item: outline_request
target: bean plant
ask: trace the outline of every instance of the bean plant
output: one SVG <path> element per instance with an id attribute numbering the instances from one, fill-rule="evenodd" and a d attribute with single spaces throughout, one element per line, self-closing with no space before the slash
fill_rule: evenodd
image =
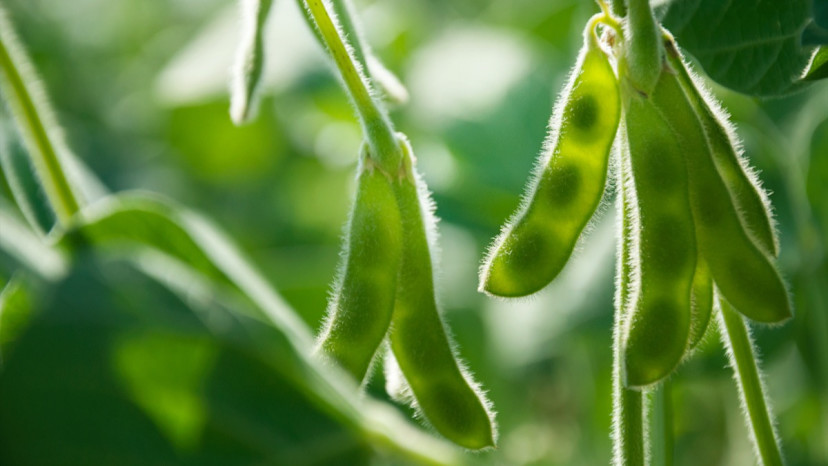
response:
<path id="1" fill-rule="evenodd" d="M 495 379 L 471 375 L 480 359 L 457 343 L 441 306 L 436 207 L 415 156 L 416 139 L 399 131 L 389 112 L 415 99 L 368 45 L 357 8 L 347 0 L 296 0 L 304 25 L 322 49 L 354 111 L 361 137 L 350 208 L 324 317 L 314 331 L 215 222 L 171 199 L 149 191 L 111 192 L 72 150 L 2 2 L 0 6 L 0 92 L 5 106 L 0 114 L 0 248 L 14 259 L 15 269 L 0 291 L 0 463 L 19 464 L 464 464 L 504 461 L 496 455 L 515 446 L 500 438 Z M 598 0 L 580 31 L 581 46 L 552 111 L 547 134 L 520 203 L 492 241 L 479 270 L 479 290 L 490 300 L 542 295 L 582 250 L 586 236 L 608 205 L 615 205 L 615 286 L 612 328 L 603 329 L 612 358 L 607 419 L 613 449 L 604 458 L 615 465 L 669 465 L 674 457 L 673 379 L 718 337 L 730 366 L 756 464 L 787 464 L 751 328 L 780 333 L 801 319 L 792 287 L 780 271 L 782 247 L 770 195 L 750 161 L 727 110 L 711 87 L 721 85 L 753 97 L 778 97 L 804 91 L 828 75 L 828 8 L 824 0 L 763 1 L 668 0 L 652 7 L 647 0 Z M 255 125 L 266 102 L 266 56 L 290 46 L 265 40 L 279 0 L 241 0 L 241 34 L 231 72 L 229 118 L 237 126 Z M 116 416 L 86 422 L 80 413 L 51 418 L 48 404 L 26 404 L 31 389 L 54 395 L 39 385 L 56 386 L 71 408 L 103 405 Z M 41 381 L 28 369 L 50 350 L 46 340 L 68 356 Z M 75 283 L 90 284 L 91 296 L 73 295 Z M 129 291 L 117 281 L 121 276 L 142 284 Z M 38 305 L 39 295 L 56 296 L 53 307 Z M 50 448 L 34 448 L 43 431 Z M 808 310 L 818 323 L 824 309 Z M 127 312 L 112 310 L 128 301 Z"/>

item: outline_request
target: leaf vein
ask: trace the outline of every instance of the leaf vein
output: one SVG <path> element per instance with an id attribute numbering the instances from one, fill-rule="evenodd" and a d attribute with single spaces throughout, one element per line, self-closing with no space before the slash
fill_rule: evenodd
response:
<path id="1" fill-rule="evenodd" d="M 801 33 L 799 29 L 787 34 L 767 38 L 759 39 L 737 43 L 736 44 L 710 48 L 700 48 L 696 50 L 696 55 L 710 55 L 727 52 L 734 52 L 752 47 L 771 44 L 775 42 L 784 42 L 784 41 L 795 37 Z"/>

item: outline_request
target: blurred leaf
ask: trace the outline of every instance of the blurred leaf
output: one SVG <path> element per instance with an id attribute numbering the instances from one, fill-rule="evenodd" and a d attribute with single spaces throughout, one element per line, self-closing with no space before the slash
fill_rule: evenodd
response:
<path id="1" fill-rule="evenodd" d="M 156 331 L 152 332 L 137 332 L 122 336 L 113 349 L 114 367 L 134 401 L 144 409 L 179 450 L 191 450 L 196 446 L 206 421 L 206 409 L 203 401 L 197 395 L 216 356 L 216 345 L 207 337 L 182 335 Z"/>
<path id="2" fill-rule="evenodd" d="M 207 277 L 236 287 L 253 300 L 263 313 L 299 345 L 309 347 L 312 339 L 309 331 L 264 279 L 253 269 L 224 235 L 206 219 L 194 213 L 190 212 L 159 196 L 146 193 L 127 193 L 109 197 L 86 208 L 81 214 L 84 224 L 78 229 L 81 235 L 96 244 L 106 246 L 143 245 L 170 255 L 191 266 Z"/>
<path id="3" fill-rule="evenodd" d="M 824 28 L 828 29 L 828 0 L 813 0 L 813 4 L 814 18 L 815 22 Z"/>
<path id="4" fill-rule="evenodd" d="M 293 464 L 280 461 L 284 452 L 307 453 L 310 458 L 320 454 L 317 439 L 335 435 L 347 438 L 339 453 L 363 450 L 359 457 L 365 459 L 363 442 L 333 413 L 326 410 L 305 390 L 299 390 L 292 379 L 304 375 L 284 363 L 287 353 L 268 353 L 280 346 L 283 351 L 291 346 L 263 325 L 250 321 L 218 336 L 187 315 L 191 313 L 184 304 L 158 286 L 122 265 L 110 264 L 99 270 L 87 256 L 59 288 L 52 302 L 21 337 L 0 378 L 0 464 L 37 465 L 116 464 L 120 465 L 247 464 L 254 462 Z M 171 401 L 202 407 L 201 429 L 192 423 L 178 423 L 174 439 L 189 438 L 188 449 L 167 441 L 163 434 L 173 412 L 166 411 Z M 292 410 L 293 416 L 281 416 L 269 406 Z M 211 395 L 208 386 L 224 387 L 215 397 Z M 267 427 L 264 438 L 252 426 Z M 278 364 L 269 363 L 270 355 L 280 355 Z M 233 445 L 233 455 L 227 456 L 227 445 Z M 163 408 L 166 418 L 157 417 Z M 221 368 L 211 375 L 217 363 Z"/>
<path id="5" fill-rule="evenodd" d="M 240 45 L 237 51 L 231 82 L 231 99 L 230 114 L 235 124 L 242 125 L 254 117 L 258 106 L 257 88 L 260 80 L 263 67 L 263 32 L 271 5 L 273 0 L 249 0 L 241 3 L 242 27 Z"/>
<path id="6" fill-rule="evenodd" d="M 0 168 L 10 188 L 15 202 L 29 224 L 38 233 L 43 237 L 50 230 L 55 223 L 55 216 L 32 169 L 30 161 L 23 147 L 19 144 L 19 140 L 10 125 L 0 118 Z"/>
<path id="7" fill-rule="evenodd" d="M 233 185 L 243 188 L 246 183 L 260 181 L 272 171 L 271 167 L 277 164 L 283 152 L 273 149 L 279 147 L 281 132 L 274 122 L 273 111 L 265 104 L 257 118 L 242 127 L 235 126 L 228 117 L 226 103 L 221 100 L 173 109 L 168 127 L 170 144 L 177 150 L 177 155 L 182 157 L 188 171 L 194 175 L 208 182 L 224 186 Z"/>
<path id="8" fill-rule="evenodd" d="M 828 44 L 828 29 L 822 27 L 815 22 L 812 21 L 807 24 L 802 33 L 801 39 L 801 43 L 806 46 L 815 46 Z"/>
<path id="9" fill-rule="evenodd" d="M 233 285 L 256 305 L 272 326 L 245 317 L 239 308 L 231 308 L 221 321 L 231 323 L 238 319 L 250 323 L 242 332 L 243 336 L 222 331 L 225 338 L 232 336 L 232 340 L 259 354 L 266 354 L 272 369 L 280 373 L 327 412 L 354 431 L 364 434 L 377 444 L 427 461 L 442 462 L 453 455 L 440 442 L 417 432 L 388 410 L 369 400 L 356 401 L 357 386 L 336 369 L 324 366 L 312 353 L 312 337 L 309 330 L 260 275 L 245 261 L 227 239 L 205 219 L 154 196 L 133 193 L 112 196 L 83 210 L 80 215 L 87 223 L 67 238 L 78 241 L 77 233 L 96 244 L 109 245 L 139 244 L 172 257 L 175 263 L 167 262 L 163 269 L 174 266 L 175 274 L 155 270 L 171 288 L 191 299 L 193 293 L 201 297 L 194 302 L 213 300 L 216 288 L 209 282 L 216 280 Z"/>
<path id="10" fill-rule="evenodd" d="M 61 277 L 65 272 L 67 266 L 66 259 L 61 251 L 44 242 L 42 238 L 37 236 L 32 229 L 19 218 L 19 214 L 4 200 L 0 199 L 0 240 L 0 250 L 4 250 L 26 268 L 35 272 L 45 278 L 53 280 Z"/>
<path id="11" fill-rule="evenodd" d="M 823 247 L 828 247 L 828 117 L 816 127 L 811 142 L 811 157 L 807 166 L 806 191 L 813 212 L 822 230 L 821 242 Z M 826 250 L 821 252 L 825 254 Z"/>
<path id="12" fill-rule="evenodd" d="M 662 22 L 676 37 L 679 44 L 697 58 L 706 72 L 712 79 L 729 88 L 746 94 L 765 97 L 783 95 L 802 88 L 800 78 L 809 61 L 813 49 L 801 45 L 801 34 L 812 19 L 811 1 L 807 0 L 773 1 L 755 0 L 734 0 L 727 2 L 716 0 L 670 0 L 664 3 L 661 10 Z"/>
<path id="13" fill-rule="evenodd" d="M 20 274 L 15 274 L 0 290 L 0 367 L 2 367 L 3 361 L 7 358 L 12 345 L 27 326 L 32 315 L 32 304 Z"/>

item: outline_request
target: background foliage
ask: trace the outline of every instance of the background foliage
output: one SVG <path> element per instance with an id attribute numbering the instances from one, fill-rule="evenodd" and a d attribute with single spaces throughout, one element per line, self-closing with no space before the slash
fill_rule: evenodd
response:
<path id="1" fill-rule="evenodd" d="M 608 206 L 561 276 L 538 297 L 513 302 L 490 300 L 477 293 L 477 266 L 486 246 L 517 203 L 543 137 L 554 100 L 580 44 L 581 25 L 597 9 L 592 2 L 515 0 L 357 1 L 370 45 L 408 87 L 412 101 L 391 116 L 411 139 L 440 215 L 442 273 L 438 283 L 446 315 L 463 355 L 497 407 L 501 433 L 499 449 L 473 457 L 479 463 L 594 465 L 609 460 L 611 334 L 615 220 Z M 217 0 L 172 0 L 165 2 L 6 0 L 6 6 L 42 78 L 76 154 L 113 190 L 142 189 L 162 193 L 207 215 L 229 233 L 309 327 L 318 329 L 339 258 L 339 245 L 353 187 L 360 136 L 348 102 L 292 1 L 276 1 L 268 27 L 265 96 L 256 122 L 238 129 L 228 119 L 227 79 L 238 34 L 237 7 Z M 248 332 L 215 303 L 190 290 L 176 295 L 122 261 L 86 253 L 57 284 L 21 270 L 19 256 L 0 249 L 0 275 L 7 307 L 0 326 L 3 366 L 0 376 L 0 464 L 181 464 L 251 464 L 264 458 L 283 464 L 390 462 L 392 458 L 373 454 L 366 443 L 274 369 L 274 364 L 249 353 L 232 335 Z M 789 465 L 828 465 L 828 90 L 824 81 L 787 97 L 763 102 L 714 86 L 732 114 L 751 160 L 772 196 L 782 240 L 780 264 L 795 296 L 797 317 L 785 327 L 755 331 Z M 729 369 L 717 338 L 708 338 L 699 357 L 686 364 L 672 380 L 677 464 L 751 464 L 752 458 Z M 709 72 L 732 88 L 746 81 L 714 65 Z M 371 396 L 386 398 L 380 373 L 366 387 Z M 703 15 L 675 27 L 681 44 L 695 45 L 683 37 Z M 47 272 L 61 260 L 42 250 L 36 260 Z M 762 91 L 781 86 L 771 73 L 756 80 Z M 10 154 L 21 152 L 13 136 L 4 138 Z M 0 229 L 15 229 L 17 220 L 3 216 Z M 3 187 L 1 204 L 9 206 L 9 187 Z M 227 328 L 222 339 L 207 328 Z"/>

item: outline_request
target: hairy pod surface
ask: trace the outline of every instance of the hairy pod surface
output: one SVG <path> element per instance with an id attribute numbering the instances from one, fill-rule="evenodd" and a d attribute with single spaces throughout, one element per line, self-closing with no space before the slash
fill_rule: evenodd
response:
<path id="1" fill-rule="evenodd" d="M 402 219 L 404 244 L 392 322 L 389 338 L 391 348 L 401 370 L 411 389 L 414 400 L 426 419 L 440 434 L 466 448 L 479 449 L 495 445 L 495 426 L 483 394 L 475 388 L 470 376 L 459 365 L 439 312 L 434 293 L 433 270 L 423 211 L 414 175 L 410 173 L 395 186 Z M 403 140 L 407 153 L 410 158 L 410 150 Z"/>
<path id="2" fill-rule="evenodd" d="M 771 260 L 752 239 L 743 226 L 736 208 L 724 181 L 715 166 L 704 130 L 676 76 L 671 73 L 664 73 L 653 95 L 653 101 L 674 130 L 680 142 L 687 168 L 691 203 L 700 251 L 708 264 L 715 284 L 730 304 L 744 315 L 756 321 L 766 323 L 779 323 L 791 317 L 792 312 L 787 291 L 779 274 Z"/>
<path id="3" fill-rule="evenodd" d="M 695 235 L 688 191 L 687 174 L 678 138 L 650 98 L 644 97 L 625 82 L 622 88 L 628 153 L 621 155 L 629 157 L 635 193 L 638 230 L 637 250 L 632 252 L 633 260 L 638 262 L 638 278 L 625 328 L 624 349 L 624 371 L 626 386 L 649 386 L 669 375 L 682 359 L 688 343 L 691 311 L 690 301 L 697 254 Z"/>
<path id="4" fill-rule="evenodd" d="M 713 97 L 706 91 L 702 85 L 694 80 L 674 42 L 666 39 L 665 44 L 669 63 L 676 70 L 679 81 L 706 134 L 715 165 L 727 187 L 737 212 L 747 232 L 765 254 L 775 258 L 778 254 L 778 240 L 772 219 L 770 204 L 766 194 L 761 187 L 757 175 L 750 168 L 746 159 L 739 154 L 738 147 L 726 118 Z"/>
<path id="5" fill-rule="evenodd" d="M 581 233 L 596 209 L 604 192 L 609 154 L 619 121 L 620 107 L 617 80 L 608 59 L 595 41 L 592 29 L 585 31 L 585 44 L 550 122 L 551 131 L 522 205 L 495 241 L 481 271 L 481 290 L 493 295 L 508 297 L 526 296 L 540 290 L 556 277 L 569 258 Z"/>
<path id="6" fill-rule="evenodd" d="M 702 339 L 709 326 L 713 305 L 713 281 L 708 267 L 703 257 L 700 255 L 697 259 L 691 295 L 691 318 L 688 350 L 694 349 Z"/>
<path id="7" fill-rule="evenodd" d="M 362 380 L 366 373 L 376 352 L 388 330 L 394 306 L 396 286 L 402 247 L 402 227 L 398 205 L 394 193 L 393 182 L 373 164 L 368 156 L 362 157 L 356 197 L 353 207 L 344 248 L 344 265 L 329 304 L 327 321 L 319 341 L 319 349 L 326 355 L 339 363 L 358 380 Z"/>
<path id="8" fill-rule="evenodd" d="M 628 13 L 624 21 L 624 34 L 628 45 L 624 50 L 623 61 L 627 76 L 630 82 L 637 91 L 645 95 L 649 95 L 655 87 L 662 70 L 661 35 L 648 0 L 627 0 L 628 8 Z"/>

